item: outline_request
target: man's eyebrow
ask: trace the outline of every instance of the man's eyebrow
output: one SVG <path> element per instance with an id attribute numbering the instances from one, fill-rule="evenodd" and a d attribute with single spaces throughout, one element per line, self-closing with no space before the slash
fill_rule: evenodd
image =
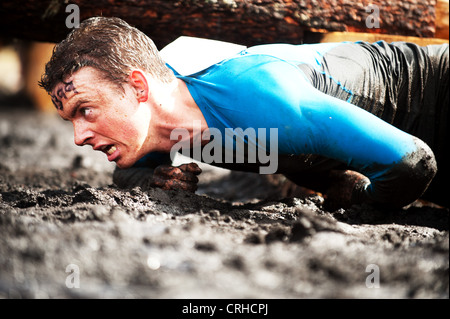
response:
<path id="1" fill-rule="evenodd" d="M 75 104 L 70 113 L 70 119 L 74 118 L 75 117 L 78 110 L 82 104 L 89 102 L 89 100 L 83 99 L 78 99 L 75 103 Z"/>

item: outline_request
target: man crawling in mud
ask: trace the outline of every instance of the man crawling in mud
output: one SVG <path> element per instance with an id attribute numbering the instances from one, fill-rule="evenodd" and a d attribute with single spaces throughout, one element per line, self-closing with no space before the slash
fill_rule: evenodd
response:
<path id="1" fill-rule="evenodd" d="M 112 180 L 120 187 L 155 186 L 170 189 L 196 190 L 200 168 L 194 163 L 173 167 L 171 161 L 173 152 L 185 148 L 200 149 L 201 160 L 209 159 L 210 164 L 238 170 L 283 174 L 298 185 L 323 193 L 329 206 L 335 208 L 364 203 L 394 207 L 402 207 L 421 197 L 448 207 L 449 154 L 448 147 L 449 135 L 448 44 L 422 47 L 409 43 L 363 42 L 302 45 L 274 44 L 245 48 L 213 41 L 184 38 L 159 52 L 147 36 L 120 19 L 95 17 L 86 20 L 57 45 L 40 83 L 51 96 L 60 116 L 73 124 L 76 145 L 90 145 L 118 164 Z"/>

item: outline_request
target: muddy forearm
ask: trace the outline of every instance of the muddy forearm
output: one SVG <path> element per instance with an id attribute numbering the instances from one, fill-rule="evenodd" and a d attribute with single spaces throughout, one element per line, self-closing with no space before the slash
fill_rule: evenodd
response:
<path id="1" fill-rule="evenodd" d="M 177 166 L 173 166 L 165 164 L 160 165 L 155 168 L 147 167 L 134 167 L 127 169 L 122 169 L 116 168 L 113 175 L 113 182 L 120 188 L 130 188 L 139 187 L 144 190 L 148 190 L 149 188 L 156 187 L 168 190 L 182 190 L 191 192 L 195 192 L 197 189 L 197 185 L 199 180 L 197 176 L 201 173 L 201 170 L 196 163 L 190 163 Z"/>
<path id="2" fill-rule="evenodd" d="M 437 164 L 433 152 L 425 143 L 418 139 L 414 139 L 417 146 L 416 151 L 406 155 L 400 162 L 390 166 L 381 166 L 373 169 L 382 172 L 380 176 L 369 181 L 364 184 L 355 185 L 352 197 L 352 202 L 357 203 L 365 202 L 379 205 L 395 207 L 402 207 L 409 204 L 420 197 L 424 193 L 437 171 Z"/>

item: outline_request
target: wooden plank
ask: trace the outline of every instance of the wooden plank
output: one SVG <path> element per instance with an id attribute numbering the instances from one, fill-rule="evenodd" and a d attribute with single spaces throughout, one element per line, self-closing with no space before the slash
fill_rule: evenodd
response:
<path id="1" fill-rule="evenodd" d="M 402 41 L 415 43 L 421 46 L 425 46 L 431 44 L 438 44 L 447 43 L 450 41 L 447 39 L 431 38 L 424 38 L 408 36 L 393 35 L 383 34 L 369 33 L 353 32 L 329 32 L 325 33 L 313 33 L 305 35 L 305 42 L 309 43 L 330 42 L 355 41 L 359 41 L 374 42 L 378 41 L 383 40 L 390 42 Z"/>

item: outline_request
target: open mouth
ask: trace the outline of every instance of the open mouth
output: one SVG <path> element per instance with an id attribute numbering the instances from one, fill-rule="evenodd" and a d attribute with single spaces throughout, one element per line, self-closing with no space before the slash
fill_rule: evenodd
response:
<path id="1" fill-rule="evenodd" d="M 107 155 L 111 155 L 117 150 L 116 146 L 112 145 L 107 145 L 101 148 L 102 153 L 103 152 L 107 154 Z"/>

